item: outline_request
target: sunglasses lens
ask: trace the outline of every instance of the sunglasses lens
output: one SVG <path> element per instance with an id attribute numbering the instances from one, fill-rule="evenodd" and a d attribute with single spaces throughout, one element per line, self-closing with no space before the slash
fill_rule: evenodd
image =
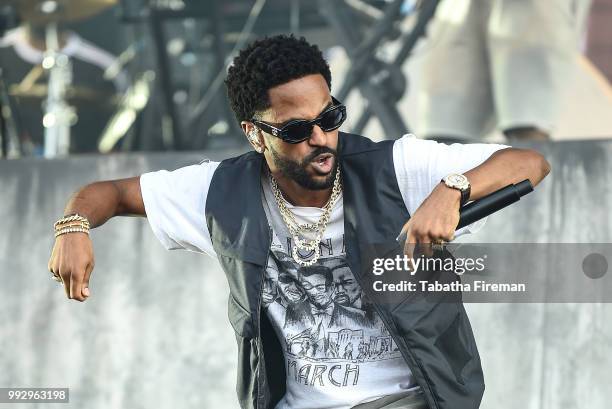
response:
<path id="1" fill-rule="evenodd" d="M 295 143 L 300 142 L 310 137 L 312 133 L 313 125 L 305 121 L 300 121 L 302 122 L 297 122 L 286 127 L 285 132 L 286 138 L 285 140 L 290 143 Z"/>
<path id="2" fill-rule="evenodd" d="M 327 112 L 322 116 L 320 121 L 320 125 L 323 131 L 329 131 L 337 128 L 341 125 L 344 120 L 344 113 L 340 106 L 335 109 L 331 110 Z"/>
<path id="3" fill-rule="evenodd" d="M 298 143 L 310 138 L 313 130 L 313 121 L 298 120 L 285 126 L 282 130 L 282 138 L 285 142 L 292 143 Z M 345 107 L 340 105 L 324 113 L 316 122 L 321 129 L 326 132 L 339 128 L 346 118 Z"/>

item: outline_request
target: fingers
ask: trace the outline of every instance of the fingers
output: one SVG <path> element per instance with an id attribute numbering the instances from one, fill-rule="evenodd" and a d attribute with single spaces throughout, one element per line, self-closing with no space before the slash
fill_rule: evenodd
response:
<path id="1" fill-rule="evenodd" d="M 86 267 L 85 274 L 81 290 L 81 294 L 86 298 L 90 296 L 89 283 L 90 277 L 94 267 L 94 263 L 92 262 Z"/>
<path id="2" fill-rule="evenodd" d="M 83 287 L 88 287 L 88 280 L 86 285 L 83 277 L 87 276 L 87 281 L 93 267 L 91 267 L 88 273 L 86 267 L 77 268 L 63 267 L 58 269 L 54 268 L 52 270 L 54 273 L 54 279 L 62 284 L 68 299 L 74 299 L 80 301 L 85 301 L 88 295 L 83 295 Z"/>
<path id="3" fill-rule="evenodd" d="M 57 246 L 57 241 L 53 248 L 51 256 L 48 263 L 48 269 L 53 275 L 53 279 L 59 283 L 63 283 L 63 279 L 60 271 L 59 262 L 61 254 L 61 250 Z"/>
<path id="4" fill-rule="evenodd" d="M 48 263 L 48 271 L 52 274 L 52 278 L 56 281 L 61 282 L 61 280 L 59 277 L 59 275 L 54 268 L 52 264 L 52 260 L 50 258 L 50 260 Z"/>
<path id="5" fill-rule="evenodd" d="M 401 230 L 399 234 L 396 238 L 396 241 L 400 242 L 404 241 L 407 237 L 407 231 L 409 230 L 410 226 L 410 219 L 409 221 L 405 223 Z"/>
<path id="6" fill-rule="evenodd" d="M 411 259 L 421 254 L 431 258 L 433 255 L 433 245 L 442 242 L 448 242 L 454 240 L 454 232 L 445 233 L 440 229 L 436 230 L 426 229 L 421 229 L 417 226 L 411 225 L 408 222 L 402 230 L 402 231 L 406 236 L 406 240 L 404 244 L 404 254 Z"/>
<path id="7" fill-rule="evenodd" d="M 79 301 L 84 301 L 85 297 L 83 297 L 81 291 L 83 283 L 84 270 L 82 275 L 78 272 L 75 274 L 71 274 L 71 278 L 69 287 L 70 291 L 69 298 L 78 300 Z"/>
<path id="8" fill-rule="evenodd" d="M 53 273 L 57 280 L 61 282 L 64 288 L 67 298 L 83 302 L 90 296 L 89 282 L 94 265 L 93 256 L 93 250 L 88 236 L 75 235 L 73 236 L 63 236 L 57 239 L 54 246 L 51 257 L 48 263 L 48 269 Z"/>
<path id="9" fill-rule="evenodd" d="M 428 235 L 426 235 L 421 237 L 419 244 L 419 248 L 423 254 L 427 257 L 432 257 L 433 255 L 432 242 L 432 238 Z"/>
<path id="10" fill-rule="evenodd" d="M 70 294 L 70 276 L 71 274 L 69 270 L 63 270 L 65 271 L 60 271 L 60 276 L 63 283 L 67 298 L 71 299 Z"/>
<path id="11" fill-rule="evenodd" d="M 56 278 L 58 275 L 58 270 L 55 266 L 56 254 L 56 246 L 54 245 L 51 256 L 50 257 L 48 263 L 48 269 Z"/>
<path id="12" fill-rule="evenodd" d="M 413 259 L 414 255 L 415 248 L 417 243 L 417 238 L 415 234 L 414 233 L 412 228 L 408 228 L 406 232 L 407 237 L 406 240 L 404 247 L 404 253 L 409 259 Z"/>
<path id="13" fill-rule="evenodd" d="M 68 269 L 60 271 L 59 275 L 55 277 L 56 281 L 62 282 L 67 298 L 81 301 L 85 301 L 90 294 L 89 289 L 89 277 L 94 266 L 90 267 L 85 267 L 73 270 Z M 86 283 L 84 279 L 86 274 L 88 278 Z"/>
<path id="14" fill-rule="evenodd" d="M 416 253 L 424 252 L 423 254 L 427 255 L 427 248 L 431 246 L 432 239 L 429 234 L 418 231 L 414 226 L 410 226 L 406 232 L 407 237 L 406 242 L 404 248 L 404 253 L 410 258 L 414 258 Z"/>
<path id="15" fill-rule="evenodd" d="M 79 301 L 85 301 L 89 295 L 89 281 L 94 265 L 93 260 L 92 262 L 81 265 L 75 269 L 72 269 L 69 275 L 69 298 Z"/>

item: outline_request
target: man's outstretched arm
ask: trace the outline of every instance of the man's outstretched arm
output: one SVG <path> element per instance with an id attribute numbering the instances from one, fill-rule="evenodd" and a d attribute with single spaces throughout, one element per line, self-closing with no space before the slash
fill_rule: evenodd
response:
<path id="1" fill-rule="evenodd" d="M 550 165 L 542 155 L 536 151 L 528 149 L 506 148 L 495 152 L 481 164 L 464 173 L 471 185 L 470 201 L 475 200 L 504 187 L 528 179 L 534 187 L 542 181 L 550 171 Z M 437 185 L 404 226 L 402 230 L 406 235 L 406 252 L 411 253 L 409 243 L 431 243 L 438 240 L 449 241 L 453 240 L 456 227 L 459 221 L 460 200 L 461 196 L 459 191 L 448 187 L 442 182 Z"/>
<path id="2" fill-rule="evenodd" d="M 140 185 L 140 177 L 132 177 L 132 178 L 92 183 L 80 189 L 71 197 L 64 210 L 65 215 L 77 213 L 87 218 L 92 228 L 102 225 L 112 217 L 120 215 L 131 215 L 146 216 Z M 61 278 L 68 298 L 84 302 L 90 294 L 89 289 L 89 281 L 94 265 L 94 258 L 92 242 L 86 233 L 74 232 L 62 235 L 56 238 L 48 266 L 50 271 Z"/>
<path id="3" fill-rule="evenodd" d="M 97 182 L 87 185 L 80 189 L 71 197 L 64 210 L 64 214 L 78 213 L 88 218 L 91 227 L 96 227 L 103 224 L 112 217 L 120 215 L 131 215 L 146 216 L 140 185 L 140 177 L 133 177 L 131 178 Z"/>

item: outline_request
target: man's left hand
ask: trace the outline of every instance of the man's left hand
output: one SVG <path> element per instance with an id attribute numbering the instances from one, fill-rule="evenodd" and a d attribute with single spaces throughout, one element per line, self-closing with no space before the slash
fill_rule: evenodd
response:
<path id="1" fill-rule="evenodd" d="M 433 254 L 431 243 L 449 242 L 454 239 L 455 230 L 459 222 L 460 214 L 460 205 L 461 193 L 459 190 L 447 187 L 444 183 L 439 183 L 430 194 L 417 209 L 406 224 L 403 227 L 400 234 L 406 237 L 404 252 L 409 258 L 413 257 L 415 246 L 417 243 L 424 254 L 429 257 Z"/>

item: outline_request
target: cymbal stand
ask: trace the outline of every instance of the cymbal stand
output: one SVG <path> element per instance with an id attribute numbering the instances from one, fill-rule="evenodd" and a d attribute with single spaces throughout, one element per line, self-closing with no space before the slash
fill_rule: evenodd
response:
<path id="1" fill-rule="evenodd" d="M 46 32 L 46 50 L 42 65 L 49 73 L 48 97 L 43 107 L 45 113 L 43 117 L 43 125 L 45 129 L 44 156 L 48 158 L 68 155 L 70 146 L 70 127 L 75 123 L 77 118 L 74 108 L 68 105 L 65 98 L 67 89 L 72 80 L 72 72 L 71 63 L 67 55 L 61 53 L 59 45 L 59 37 L 56 23 L 49 23 Z"/>
<path id="2" fill-rule="evenodd" d="M 3 76 L 3 72 L 0 67 L 0 146 L 0 157 L 9 158 L 16 158 L 21 156 L 19 140 L 10 100 L 6 85 Z"/>

